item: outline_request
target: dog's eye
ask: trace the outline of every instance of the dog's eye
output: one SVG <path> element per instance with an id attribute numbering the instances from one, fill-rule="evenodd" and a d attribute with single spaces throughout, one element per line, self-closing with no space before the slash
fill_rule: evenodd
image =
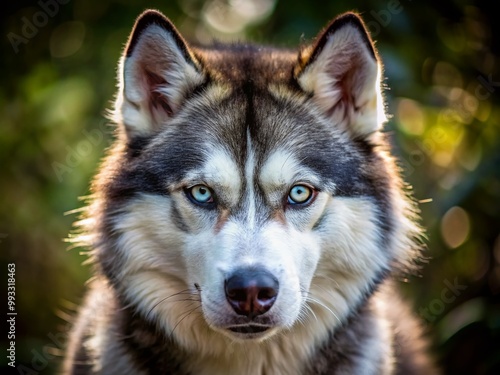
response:
<path id="1" fill-rule="evenodd" d="M 193 201 L 196 203 L 202 204 L 206 204 L 213 203 L 213 201 L 214 203 L 213 194 L 210 188 L 204 185 L 199 184 L 201 185 L 196 185 L 192 187 L 187 190 L 188 195 L 191 199 Z"/>
<path id="2" fill-rule="evenodd" d="M 288 203 L 294 205 L 296 205 L 308 203 L 313 196 L 313 189 L 307 186 L 298 184 L 298 185 L 293 186 L 289 193 L 288 198 Z"/>

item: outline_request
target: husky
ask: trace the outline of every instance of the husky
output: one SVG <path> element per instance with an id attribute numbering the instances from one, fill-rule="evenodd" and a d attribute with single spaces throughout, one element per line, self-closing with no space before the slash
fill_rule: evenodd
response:
<path id="1" fill-rule="evenodd" d="M 435 374 L 421 327 L 406 303 L 398 297 L 397 284 L 403 274 L 413 271 L 422 249 L 422 234 L 416 204 L 402 178 L 382 128 L 386 120 L 380 57 L 358 13 L 344 13 L 333 20 L 312 42 L 294 51 L 242 43 L 190 46 L 165 16 L 151 9 L 138 17 L 119 64 L 118 92 L 112 113 L 117 135 L 92 186 L 91 200 L 78 224 L 81 232 L 75 240 L 89 247 L 95 274 L 70 336 L 63 370 L 65 374 L 279 375 L 388 374 Z"/>

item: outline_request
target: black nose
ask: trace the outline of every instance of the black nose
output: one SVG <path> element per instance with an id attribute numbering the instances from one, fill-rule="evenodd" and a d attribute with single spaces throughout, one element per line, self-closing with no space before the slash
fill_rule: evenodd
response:
<path id="1" fill-rule="evenodd" d="M 225 282 L 225 293 L 228 301 L 236 313 L 240 315 L 244 315 L 252 319 L 256 316 L 263 314 L 271 308 L 277 297 L 279 284 L 276 278 L 268 272 L 264 270 L 244 269 L 236 272 L 229 278 Z"/>

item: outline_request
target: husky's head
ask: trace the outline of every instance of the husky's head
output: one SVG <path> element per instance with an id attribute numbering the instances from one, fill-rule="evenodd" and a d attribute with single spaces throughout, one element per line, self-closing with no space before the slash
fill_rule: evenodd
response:
<path id="1" fill-rule="evenodd" d="M 351 12 L 334 20 L 317 38 L 315 43 L 296 52 L 241 45 L 190 48 L 170 22 L 158 12 L 148 11 L 138 18 L 121 63 L 115 116 L 120 136 L 94 186 L 95 202 L 91 207 L 89 218 L 96 256 L 104 274 L 127 304 L 138 313 L 188 345 L 203 335 L 255 342 L 288 330 L 330 331 L 347 318 L 397 264 L 406 264 L 412 256 L 413 237 L 418 231 L 411 221 L 412 207 L 405 196 L 379 130 L 385 118 L 380 86 L 381 71 L 376 50 L 359 17 Z"/>

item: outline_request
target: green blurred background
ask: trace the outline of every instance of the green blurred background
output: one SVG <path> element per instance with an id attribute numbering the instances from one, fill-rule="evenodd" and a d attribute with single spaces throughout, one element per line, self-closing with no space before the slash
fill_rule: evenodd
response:
<path id="1" fill-rule="evenodd" d="M 414 301 L 415 312 L 421 316 L 433 341 L 433 351 L 447 374 L 500 374 L 500 108 L 500 25 L 493 1 L 468 2 L 456 0 L 433 2 L 401 1 L 191 0 L 149 1 L 127 0 L 42 0 L 9 2 L 3 5 L 2 20 L 0 111 L 0 198 L 0 262 L 2 269 L 2 300 L 6 302 L 7 262 L 16 264 L 16 363 L 20 374 L 53 374 L 57 372 L 67 325 L 82 297 L 90 269 L 80 248 L 67 251 L 66 237 L 77 215 L 67 213 L 82 206 L 81 196 L 88 194 L 89 181 L 112 138 L 112 127 L 103 117 L 115 92 L 116 64 L 136 16 L 147 7 L 157 8 L 170 17 L 189 41 L 210 42 L 214 37 L 221 40 L 247 40 L 290 47 L 311 39 L 336 14 L 349 10 L 361 11 L 384 61 L 387 105 L 392 117 L 386 127 L 422 210 L 423 224 L 428 230 L 428 262 L 419 273 L 402 283 L 403 292 Z M 1 350 L 0 369 L 8 369 L 5 351 Z M 6 332 L 1 338 L 3 349 L 8 341 Z"/>

